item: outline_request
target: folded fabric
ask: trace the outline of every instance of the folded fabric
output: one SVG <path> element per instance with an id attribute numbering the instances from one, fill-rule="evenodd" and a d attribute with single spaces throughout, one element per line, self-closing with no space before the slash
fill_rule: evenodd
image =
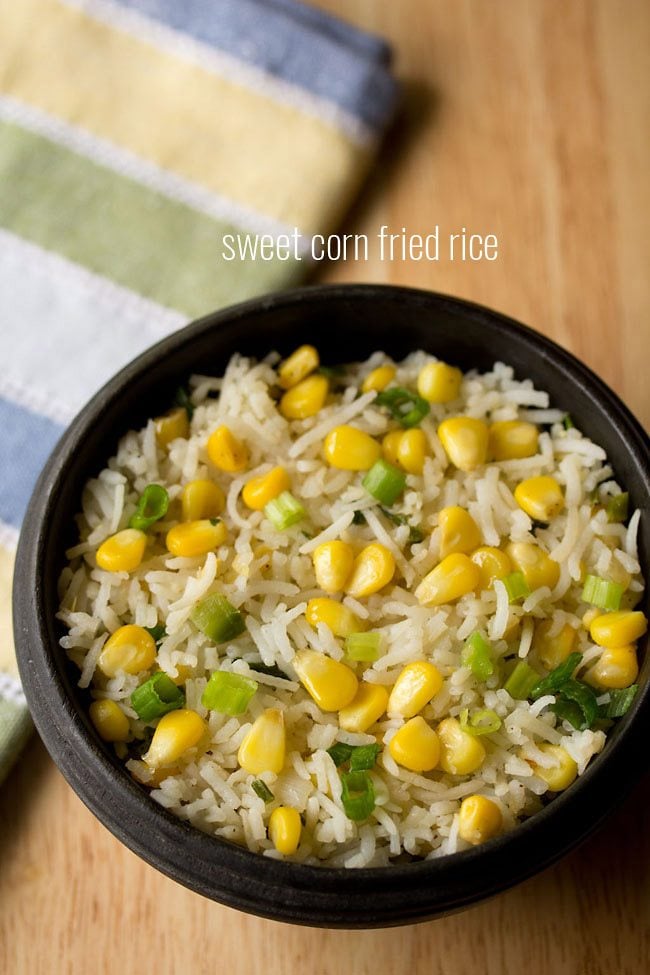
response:
<path id="1" fill-rule="evenodd" d="M 30 727 L 13 656 L 9 605 L 13 555 L 23 514 L 36 476 L 62 430 L 82 404 L 111 374 L 144 348 L 192 318 L 223 305 L 299 281 L 310 269 L 305 249 L 287 259 L 262 260 L 250 250 L 261 235 L 295 235 L 296 241 L 331 232 L 358 188 L 396 103 L 397 89 L 389 70 L 390 52 L 384 41 L 292 0 L 34 0 L 3 1 L 0 37 L 0 314 L 3 363 L 0 390 L 0 779 Z M 248 254 L 229 261 L 226 242 L 249 240 Z"/>

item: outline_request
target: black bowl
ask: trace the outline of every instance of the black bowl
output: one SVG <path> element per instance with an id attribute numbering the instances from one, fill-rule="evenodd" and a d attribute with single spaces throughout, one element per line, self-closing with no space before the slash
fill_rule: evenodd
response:
<path id="1" fill-rule="evenodd" d="M 312 925 L 351 928 L 405 924 L 454 911 L 505 889 L 551 864 L 591 833 L 634 784 L 641 772 L 640 749 L 650 738 L 650 655 L 645 654 L 640 690 L 632 708 L 610 733 L 606 747 L 577 783 L 517 829 L 482 846 L 444 858 L 380 868 L 352 870 L 318 868 L 272 860 L 206 835 L 164 811 L 134 782 L 95 733 L 76 682 L 78 677 L 58 645 L 56 584 L 67 547 L 76 542 L 73 515 L 78 511 L 83 483 L 100 470 L 114 450 L 120 435 L 167 408 L 172 392 L 192 371 L 221 374 L 232 352 L 261 356 L 273 349 L 286 353 L 307 340 L 318 345 L 324 362 L 352 361 L 380 348 L 398 359 L 420 347 L 466 369 L 487 369 L 498 358 L 551 394 L 552 404 L 570 412 L 579 426 L 606 450 L 620 480 L 630 492 L 632 506 L 643 510 L 640 545 L 644 566 L 650 549 L 650 454 L 647 436 L 620 400 L 584 365 L 546 338 L 500 314 L 460 300 L 422 291 L 371 285 L 309 288 L 257 299 L 206 317 L 157 344 L 120 372 L 83 409 L 58 444 L 37 484 L 25 520 L 18 551 L 14 592 L 15 634 L 21 677 L 36 726 L 56 763 L 82 800 L 118 838 L 155 867 L 199 893 L 241 910 L 278 920 Z"/>

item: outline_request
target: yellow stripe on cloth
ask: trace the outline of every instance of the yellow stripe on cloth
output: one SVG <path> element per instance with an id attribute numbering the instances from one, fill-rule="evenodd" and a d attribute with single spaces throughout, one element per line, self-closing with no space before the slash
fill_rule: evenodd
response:
<path id="1" fill-rule="evenodd" d="M 354 194 L 370 160 L 371 150 L 355 143 L 331 124 L 224 78 L 214 72 L 92 18 L 81 11 L 52 0 L 4 0 L 0 33 L 0 90 L 123 147 L 168 170 L 307 233 L 323 232 L 334 226 Z"/>
<path id="2" fill-rule="evenodd" d="M 8 673 L 14 676 L 18 675 L 15 657 L 12 625 L 11 602 L 10 597 L 14 564 L 14 553 L 0 545 L 0 592 L 3 596 L 0 600 L 0 672 Z"/>

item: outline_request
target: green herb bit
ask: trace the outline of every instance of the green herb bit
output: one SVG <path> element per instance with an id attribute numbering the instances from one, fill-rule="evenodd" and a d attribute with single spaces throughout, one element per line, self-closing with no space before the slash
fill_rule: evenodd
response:
<path id="1" fill-rule="evenodd" d="M 211 594 L 198 602 L 192 611 L 190 619 L 198 629 L 216 643 L 222 643 L 240 636 L 246 629 L 243 617 L 239 611 L 223 596 L 219 594 Z"/>
<path id="2" fill-rule="evenodd" d="M 520 659 L 504 685 L 504 689 L 508 692 L 513 699 L 520 700 L 527 700 L 534 686 L 539 682 L 540 676 L 526 661 Z"/>
<path id="3" fill-rule="evenodd" d="M 169 507 L 169 495 L 163 487 L 157 484 L 148 484 L 140 496 L 135 510 L 128 523 L 129 528 L 147 532 L 152 525 L 166 515 Z"/>
<path id="4" fill-rule="evenodd" d="M 349 761 L 352 754 L 353 746 L 342 742 L 337 742 L 328 749 L 327 748 L 327 753 L 333 760 L 337 768 Z"/>
<path id="5" fill-rule="evenodd" d="M 131 695 L 131 704 L 141 720 L 148 722 L 160 717 L 169 712 L 182 707 L 185 701 L 185 696 L 182 690 L 164 672 L 159 671 L 133 691 Z"/>
<path id="6" fill-rule="evenodd" d="M 167 634 L 166 628 L 164 624 L 158 624 L 153 627 L 144 627 L 144 628 L 154 640 L 158 647 Z"/>
<path id="7" fill-rule="evenodd" d="M 266 803 L 273 801 L 274 795 L 265 783 L 260 779 L 256 779 L 251 783 L 252 788 L 256 795 Z"/>
<path id="8" fill-rule="evenodd" d="M 375 795 L 373 783 L 367 771 L 353 771 L 341 774 L 342 790 L 342 803 L 347 817 L 354 822 L 361 822 L 368 818 L 375 807 Z"/>
<path id="9" fill-rule="evenodd" d="M 494 733 L 498 731 L 502 724 L 501 719 L 495 711 L 491 709 L 486 709 L 474 711 L 470 714 L 467 708 L 460 712 L 460 722 L 461 728 L 469 734 L 475 736 L 480 736 Z"/>
<path id="10" fill-rule="evenodd" d="M 529 596 L 531 591 L 522 572 L 514 572 L 507 575 L 501 580 L 505 586 L 510 604 L 514 603 Z"/>
<path id="11" fill-rule="evenodd" d="M 367 520 L 363 511 L 359 509 L 354 511 L 352 524 L 357 525 L 363 525 L 367 524 Z"/>
<path id="12" fill-rule="evenodd" d="M 373 662 L 377 660 L 380 654 L 381 634 L 376 631 L 368 631 L 366 632 L 359 632 L 348 635 L 345 640 L 345 650 L 347 655 L 350 660 L 360 662 Z"/>
<path id="13" fill-rule="evenodd" d="M 628 519 L 629 499 L 629 492 L 623 492 L 610 499 L 606 507 L 606 511 L 609 522 L 623 523 Z"/>
<path id="14" fill-rule="evenodd" d="M 638 690 L 638 684 L 633 684 L 626 688 L 620 689 L 614 689 L 609 691 L 609 700 L 599 706 L 599 717 L 605 719 L 612 719 L 621 717 L 626 714 L 633 702 Z"/>
<path id="15" fill-rule="evenodd" d="M 561 720 L 566 721 L 576 729 L 581 730 L 583 723 L 583 713 L 580 707 L 575 703 L 559 696 L 555 703 L 550 706 L 550 710 Z"/>
<path id="16" fill-rule="evenodd" d="M 425 537 L 425 533 L 420 527 L 414 526 L 409 525 L 409 535 L 408 542 L 410 545 L 417 544 L 423 541 Z"/>
<path id="17" fill-rule="evenodd" d="M 268 502 L 264 508 L 264 513 L 278 531 L 283 531 L 292 526 L 300 522 L 306 515 L 306 511 L 302 504 L 288 491 L 284 491 L 277 497 Z"/>
<path id="18" fill-rule="evenodd" d="M 237 716 L 244 713 L 258 688 L 258 683 L 251 678 L 225 671 L 215 671 L 211 675 L 202 696 L 202 703 L 205 708 L 233 716 Z"/>
<path id="19" fill-rule="evenodd" d="M 582 600 L 585 602 L 607 611 L 619 611 L 621 600 L 624 590 L 624 585 L 592 575 L 587 575 L 584 585 L 582 596 Z"/>
<path id="20" fill-rule="evenodd" d="M 430 412 L 430 404 L 420 396 L 402 387 L 393 387 L 378 394 L 374 402 L 378 406 L 386 406 L 394 419 L 398 421 L 403 428 L 412 428 L 418 425 Z"/>
<path id="21" fill-rule="evenodd" d="M 289 676 L 276 665 L 267 665 L 261 662 L 248 663 L 249 669 L 255 672 L 264 674 L 286 680 L 292 680 Z"/>
<path id="22" fill-rule="evenodd" d="M 531 690 L 530 696 L 534 701 L 547 694 L 554 694 L 561 689 L 566 682 L 571 679 L 574 672 L 582 659 L 582 653 L 575 652 L 570 654 L 559 666 L 555 668 L 545 677 L 538 680 Z"/>
<path id="23" fill-rule="evenodd" d="M 358 746 L 354 747 L 350 759 L 350 771 L 355 771 L 371 770 L 375 765 L 382 748 L 379 744 L 369 744 L 371 745 Z"/>
<path id="24" fill-rule="evenodd" d="M 194 406 L 191 400 L 189 392 L 183 386 L 179 386 L 175 392 L 174 401 L 175 405 L 185 409 L 189 420 L 192 419 L 194 411 Z"/>
<path id="25" fill-rule="evenodd" d="M 366 491 L 378 500 L 383 505 L 392 505 L 403 491 L 406 483 L 406 475 L 396 467 L 383 459 L 379 459 L 370 469 L 362 480 L 362 485 Z"/>
<path id="26" fill-rule="evenodd" d="M 591 688 L 585 684 L 575 680 L 569 679 L 563 683 L 559 691 L 556 703 L 550 709 L 558 713 L 557 707 L 564 708 L 565 714 L 560 716 L 565 718 L 579 730 L 584 730 L 591 727 L 600 716 L 596 696 Z M 567 705 L 574 705 L 580 713 L 577 725 L 575 721 L 575 715 L 569 711 Z"/>
<path id="27" fill-rule="evenodd" d="M 322 375 L 331 380 L 339 379 L 345 376 L 347 369 L 342 365 L 326 366 L 320 365 L 316 371 L 318 374 Z"/>
<path id="28" fill-rule="evenodd" d="M 565 430 L 573 429 L 575 426 L 569 413 L 567 413 L 563 419 L 563 425 Z"/>
<path id="29" fill-rule="evenodd" d="M 484 681 L 494 673 L 494 665 L 492 659 L 491 645 L 487 642 L 479 631 L 475 631 L 470 636 L 465 643 L 462 654 L 462 661 L 463 665 L 469 667 L 476 678 L 481 681 Z"/>
<path id="30" fill-rule="evenodd" d="M 391 511 L 383 506 L 379 506 L 381 511 L 390 521 L 399 526 L 407 525 L 409 528 L 408 544 L 415 544 L 420 542 L 424 539 L 425 535 L 424 531 L 419 527 L 410 525 L 406 517 L 396 512 Z"/>

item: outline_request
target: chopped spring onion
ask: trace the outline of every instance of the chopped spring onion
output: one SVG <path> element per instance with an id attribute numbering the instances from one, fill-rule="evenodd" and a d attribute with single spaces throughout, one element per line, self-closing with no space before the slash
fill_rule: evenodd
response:
<path id="1" fill-rule="evenodd" d="M 570 654 L 560 665 L 552 670 L 546 677 L 539 679 L 531 690 L 530 695 L 534 701 L 547 694 L 554 694 L 561 689 L 564 684 L 573 677 L 571 676 L 582 659 L 582 653 L 575 652 Z"/>
<path id="2" fill-rule="evenodd" d="M 341 798 L 345 813 L 350 820 L 357 822 L 367 819 L 375 807 L 375 795 L 373 783 L 367 771 L 353 771 L 341 774 L 342 788 Z"/>
<path id="3" fill-rule="evenodd" d="M 160 670 L 132 692 L 131 703 L 139 718 L 145 722 L 149 722 L 183 706 L 185 699 L 183 691 L 177 687 L 168 675 Z"/>
<path id="4" fill-rule="evenodd" d="M 380 654 L 381 634 L 375 630 L 368 632 L 359 632 L 348 635 L 345 640 L 345 650 L 349 659 L 354 661 L 369 662 L 373 662 L 377 660 Z"/>
<path id="5" fill-rule="evenodd" d="M 508 595 L 509 603 L 513 603 L 526 598 L 530 595 L 530 589 L 522 572 L 513 572 L 506 576 L 501 580 L 505 586 Z"/>
<path id="6" fill-rule="evenodd" d="M 606 507 L 606 511 L 609 522 L 624 522 L 628 519 L 629 497 L 629 492 L 623 492 L 610 499 Z"/>
<path id="7" fill-rule="evenodd" d="M 379 459 L 370 469 L 362 480 L 362 485 L 365 490 L 384 505 L 392 505 L 403 491 L 406 483 L 406 475 L 396 467 L 383 459 Z"/>
<path id="8" fill-rule="evenodd" d="M 591 727 L 600 716 L 596 697 L 592 689 L 583 683 L 570 679 L 564 682 L 558 693 L 556 703 L 550 707 L 558 716 L 569 721 L 577 730 L 584 730 Z"/>
<path id="9" fill-rule="evenodd" d="M 266 803 L 273 801 L 274 795 L 265 783 L 261 779 L 257 779 L 252 782 L 252 788 L 256 795 Z"/>
<path id="10" fill-rule="evenodd" d="M 566 721 L 576 729 L 583 729 L 583 713 L 577 704 L 558 695 L 556 702 L 550 706 L 550 710 L 557 715 L 560 720 Z"/>
<path id="11" fill-rule="evenodd" d="M 516 700 L 527 700 L 533 687 L 538 683 L 540 676 L 526 661 L 520 660 L 517 664 L 504 685 L 504 689 Z"/>
<path id="12" fill-rule="evenodd" d="M 236 716 L 244 713 L 258 688 L 258 683 L 251 678 L 225 671 L 215 671 L 211 675 L 202 696 L 202 703 L 205 708 L 232 716 Z"/>
<path id="13" fill-rule="evenodd" d="M 327 748 L 327 753 L 333 760 L 337 768 L 349 761 L 353 751 L 354 746 L 341 742 L 337 742 L 328 749 Z"/>
<path id="14" fill-rule="evenodd" d="M 489 644 L 484 638 L 479 631 L 475 631 L 470 636 L 465 643 L 462 654 L 462 664 L 470 668 L 474 676 L 480 681 L 484 681 L 494 673 L 494 666 L 491 655 L 491 648 Z"/>
<path id="15" fill-rule="evenodd" d="M 500 729 L 502 723 L 501 719 L 493 709 L 476 710 L 470 716 L 469 709 L 464 709 L 460 715 L 460 724 L 462 729 L 471 735 L 478 736 L 494 733 Z"/>
<path id="16" fill-rule="evenodd" d="M 264 513 L 278 531 L 283 531 L 292 526 L 298 523 L 305 517 L 306 513 L 305 509 L 301 503 L 288 491 L 284 491 L 278 496 L 267 503 L 264 508 Z"/>
<path id="17" fill-rule="evenodd" d="M 408 544 L 415 544 L 423 541 L 425 534 L 423 530 L 419 527 L 411 525 L 406 517 L 398 513 L 391 511 L 385 507 L 381 507 L 382 514 L 395 524 L 401 526 L 406 524 L 409 528 Z"/>
<path id="18" fill-rule="evenodd" d="M 638 687 L 637 683 L 623 689 L 609 690 L 609 700 L 599 706 L 599 717 L 607 719 L 619 718 L 625 714 L 629 709 L 635 697 Z"/>
<path id="19" fill-rule="evenodd" d="M 569 413 L 567 413 L 563 419 L 563 425 L 565 430 L 571 429 L 575 426 Z"/>
<path id="20" fill-rule="evenodd" d="M 405 428 L 411 428 L 417 426 L 430 411 L 430 406 L 428 402 L 417 394 L 402 387 L 393 387 L 378 394 L 374 402 L 377 405 L 387 407 L 393 417 Z"/>
<path id="21" fill-rule="evenodd" d="M 158 646 L 167 634 L 166 628 L 164 624 L 158 624 L 153 627 L 143 627 L 150 635 Z"/>
<path id="22" fill-rule="evenodd" d="M 176 391 L 174 399 L 175 405 L 186 410 L 189 420 L 191 420 L 194 412 L 194 408 L 189 393 L 183 386 L 179 386 Z"/>
<path id="23" fill-rule="evenodd" d="M 582 596 L 582 600 L 585 602 L 607 611 L 619 611 L 621 600 L 624 590 L 624 585 L 592 575 L 587 575 L 585 581 Z"/>
<path id="24" fill-rule="evenodd" d="M 222 643 L 236 638 L 245 631 L 245 624 L 241 613 L 223 596 L 219 594 L 210 594 L 198 602 L 192 611 L 190 619 L 198 629 L 216 643 Z"/>
<path id="25" fill-rule="evenodd" d="M 163 487 L 157 484 L 150 484 L 145 487 L 138 501 L 135 511 L 129 520 L 128 527 L 145 532 L 156 522 L 166 515 L 169 505 L 169 495 Z"/>
<path id="26" fill-rule="evenodd" d="M 354 747 L 350 759 L 350 771 L 362 771 L 372 769 L 376 763 L 378 756 L 382 749 L 379 744 L 362 745 Z"/>

